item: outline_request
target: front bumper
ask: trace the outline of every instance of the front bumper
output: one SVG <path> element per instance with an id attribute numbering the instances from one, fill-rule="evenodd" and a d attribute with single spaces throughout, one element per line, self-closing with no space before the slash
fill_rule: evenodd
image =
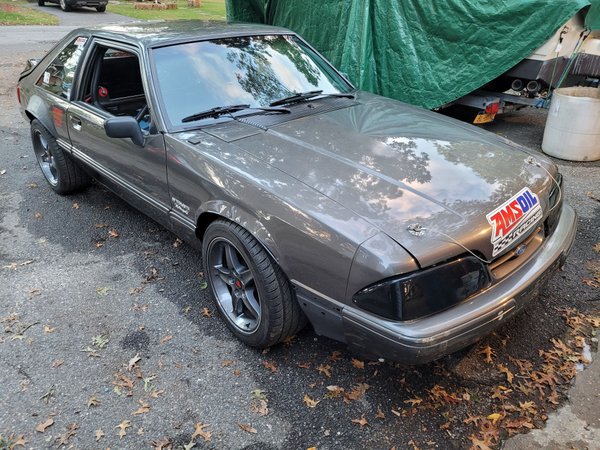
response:
<path id="1" fill-rule="evenodd" d="M 531 259 L 513 273 L 487 290 L 452 308 L 425 318 L 406 322 L 396 322 L 377 317 L 353 307 L 344 307 L 342 314 L 342 324 L 345 340 L 352 351 L 371 357 L 382 357 L 409 364 L 419 364 L 428 362 L 463 348 L 488 334 L 525 306 L 530 301 L 538 296 L 538 288 L 559 268 L 563 265 L 575 238 L 577 218 L 575 211 L 569 206 L 564 204 L 555 231 L 542 245 Z"/>

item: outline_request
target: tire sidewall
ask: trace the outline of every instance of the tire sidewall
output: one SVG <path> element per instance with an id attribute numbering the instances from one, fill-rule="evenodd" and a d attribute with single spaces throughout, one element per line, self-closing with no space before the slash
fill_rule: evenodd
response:
<path id="1" fill-rule="evenodd" d="M 31 134 L 32 144 L 35 145 L 36 133 L 40 133 L 46 140 L 49 149 L 55 160 L 55 165 L 57 173 L 57 183 L 54 185 L 46 178 L 42 170 L 42 175 L 50 187 L 56 192 L 60 194 L 67 192 L 67 188 L 64 184 L 64 170 L 63 166 L 65 155 L 54 137 L 37 119 L 32 121 L 31 126 Z M 41 171 L 40 162 L 36 154 L 36 160 Z"/>
<path id="2" fill-rule="evenodd" d="M 202 244 L 202 253 L 204 272 L 208 284 L 211 297 L 228 328 L 243 342 L 253 347 L 266 347 L 265 342 L 271 342 L 274 325 L 271 320 L 273 306 L 269 300 L 269 294 L 266 288 L 266 283 L 264 275 L 257 265 L 252 255 L 248 250 L 244 242 L 231 228 L 227 223 L 220 221 L 210 225 L 204 237 Z M 224 312 L 216 296 L 208 266 L 208 261 L 209 249 L 216 238 L 224 238 L 231 242 L 239 253 L 242 255 L 254 278 L 259 298 L 261 309 L 261 315 L 259 324 L 253 332 L 249 333 L 244 332 L 231 322 L 226 312 Z M 276 292 L 280 294 L 280 288 L 278 287 Z M 269 264 L 274 264 L 269 259 Z M 262 247 L 260 251 L 266 251 Z"/>

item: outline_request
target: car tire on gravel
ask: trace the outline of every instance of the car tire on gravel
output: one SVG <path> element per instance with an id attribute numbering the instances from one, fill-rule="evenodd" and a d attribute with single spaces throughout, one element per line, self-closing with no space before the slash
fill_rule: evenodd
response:
<path id="1" fill-rule="evenodd" d="M 59 4 L 61 9 L 66 12 L 68 12 L 72 10 L 72 7 L 66 3 L 66 0 L 59 0 Z"/>
<path id="2" fill-rule="evenodd" d="M 106 5 L 102 5 L 104 6 L 100 6 L 96 7 L 96 10 L 99 12 L 105 12 L 106 10 Z"/>
<path id="3" fill-rule="evenodd" d="M 63 195 L 72 193 L 82 189 L 90 184 L 90 178 L 74 160 L 60 148 L 54 136 L 35 118 L 31 123 L 31 137 L 35 155 L 41 170 L 46 180 L 53 190 L 59 194 Z"/>
<path id="4" fill-rule="evenodd" d="M 220 219 L 211 223 L 207 229 L 202 242 L 202 253 L 206 278 L 215 304 L 228 327 L 236 337 L 249 346 L 261 348 L 269 347 L 295 334 L 305 326 L 306 318 L 294 296 L 290 283 L 281 269 L 257 240 L 246 230 L 235 223 Z"/>

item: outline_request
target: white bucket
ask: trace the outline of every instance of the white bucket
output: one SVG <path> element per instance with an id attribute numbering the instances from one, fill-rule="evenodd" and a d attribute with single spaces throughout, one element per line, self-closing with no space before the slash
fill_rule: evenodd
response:
<path id="1" fill-rule="evenodd" d="M 542 149 L 546 154 L 562 159 L 574 161 L 594 161 L 600 159 L 600 88 L 584 87 L 557 88 L 553 94 L 545 128 L 542 145 Z"/>

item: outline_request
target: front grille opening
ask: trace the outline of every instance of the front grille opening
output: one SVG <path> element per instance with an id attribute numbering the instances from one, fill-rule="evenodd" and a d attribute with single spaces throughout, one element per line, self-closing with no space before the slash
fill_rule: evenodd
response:
<path id="1" fill-rule="evenodd" d="M 542 226 L 540 226 L 530 234 L 528 238 L 516 246 L 510 251 L 493 262 L 489 266 L 490 271 L 494 279 L 498 280 L 503 278 L 511 273 L 515 270 L 531 257 L 541 245 L 544 239 L 544 230 Z"/>

